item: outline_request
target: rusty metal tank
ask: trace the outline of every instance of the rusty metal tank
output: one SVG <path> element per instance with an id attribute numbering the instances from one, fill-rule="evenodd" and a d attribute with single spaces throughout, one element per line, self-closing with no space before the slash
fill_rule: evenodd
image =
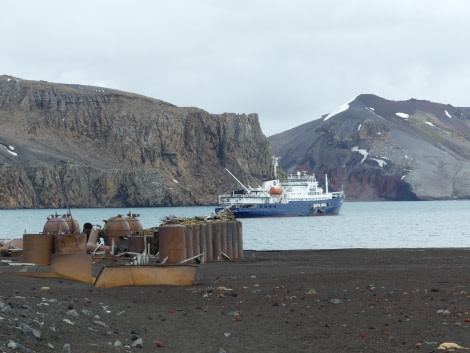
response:
<path id="1" fill-rule="evenodd" d="M 132 214 L 130 211 L 125 219 L 129 225 L 130 230 L 131 234 L 136 235 L 140 235 L 143 230 L 143 226 L 141 222 L 138 218 L 139 216 L 140 218 L 140 214 Z"/>
<path id="2" fill-rule="evenodd" d="M 128 244 L 127 242 L 129 252 L 140 253 L 141 253 L 145 250 L 148 250 L 150 247 L 150 252 L 154 244 L 154 240 L 153 235 L 144 236 L 138 235 L 133 235 L 128 238 Z"/>
<path id="3" fill-rule="evenodd" d="M 42 266 L 49 265 L 51 260 L 51 255 L 53 251 L 53 246 L 54 234 L 23 234 L 23 258 L 24 262 L 29 263 L 33 263 Z"/>
<path id="4" fill-rule="evenodd" d="M 121 244 L 121 239 L 127 237 L 131 234 L 130 227 L 126 219 L 121 215 L 117 215 L 119 216 L 112 217 L 107 220 L 104 220 L 105 224 L 103 228 L 105 245 L 112 245 L 112 241 L 114 240 L 114 245 L 120 248 Z"/>
<path id="5" fill-rule="evenodd" d="M 56 213 L 55 215 L 51 215 L 47 217 L 47 220 L 43 228 L 43 234 L 68 234 L 70 233 L 70 229 L 68 224 L 67 221 Z"/>
<path id="6" fill-rule="evenodd" d="M 160 261 L 163 262 L 166 258 L 166 263 L 171 264 L 175 264 L 182 261 L 186 259 L 186 240 L 185 233 L 186 227 L 182 225 L 178 224 L 167 224 L 159 227 L 159 241 Z"/>
<path id="7" fill-rule="evenodd" d="M 205 262 L 209 262 L 213 261 L 213 239 L 212 241 L 213 235 L 213 231 L 212 233 L 213 228 L 213 224 L 210 222 L 206 224 L 206 250 L 207 252 L 205 256 Z"/>
<path id="8" fill-rule="evenodd" d="M 221 250 L 222 252 L 221 245 L 221 222 L 214 222 L 212 225 L 212 235 L 213 255 L 213 259 L 216 260 L 220 260 L 221 258 Z"/>
<path id="9" fill-rule="evenodd" d="M 69 213 L 66 213 L 68 214 L 62 216 L 62 217 L 67 223 L 69 227 L 69 233 L 72 234 L 80 233 L 80 226 L 79 221 L 72 217 L 73 216 Z"/>
<path id="10" fill-rule="evenodd" d="M 237 222 L 237 227 L 238 245 L 238 259 L 242 259 L 244 258 L 243 247 L 243 237 L 242 222 L 238 221 Z"/>

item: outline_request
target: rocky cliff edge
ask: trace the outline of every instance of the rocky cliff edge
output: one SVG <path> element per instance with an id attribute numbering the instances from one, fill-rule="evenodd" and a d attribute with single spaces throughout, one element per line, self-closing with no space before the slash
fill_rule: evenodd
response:
<path id="1" fill-rule="evenodd" d="M 271 176 L 271 148 L 261 130 L 257 114 L 211 114 L 201 109 L 179 107 L 160 100 L 112 89 L 74 84 L 61 84 L 42 81 L 30 81 L 8 76 L 0 76 L 0 208 L 35 208 L 78 207 L 132 207 L 217 204 L 217 195 L 238 186 L 224 168 L 229 169 L 244 182 L 256 185 L 261 180 Z"/>

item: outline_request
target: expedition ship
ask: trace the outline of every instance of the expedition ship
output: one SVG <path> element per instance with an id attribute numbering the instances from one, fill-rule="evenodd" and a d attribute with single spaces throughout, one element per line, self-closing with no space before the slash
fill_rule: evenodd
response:
<path id="1" fill-rule="evenodd" d="M 225 210 L 231 211 L 236 218 L 267 217 L 302 216 L 338 215 L 345 198 L 344 192 L 330 192 L 328 188 L 328 177 L 325 175 L 325 191 L 319 184 L 314 174 L 310 174 L 298 172 L 287 177 L 287 181 L 281 181 L 277 178 L 276 169 L 278 165 L 278 158 L 273 157 L 274 173 L 274 179 L 265 181 L 257 188 L 247 187 L 242 183 L 227 169 L 226 169 L 243 188 L 240 190 L 234 190 L 231 194 L 219 195 L 219 204 L 215 211 L 217 212 Z"/>

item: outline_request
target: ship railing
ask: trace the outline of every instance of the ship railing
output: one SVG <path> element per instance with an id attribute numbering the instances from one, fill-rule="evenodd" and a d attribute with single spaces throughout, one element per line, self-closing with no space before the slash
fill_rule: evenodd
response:
<path id="1" fill-rule="evenodd" d="M 289 175 L 286 179 L 290 182 L 316 182 L 317 180 L 315 176 L 316 175 L 303 175 L 299 176 L 295 175 Z"/>
<path id="2" fill-rule="evenodd" d="M 225 195 L 226 197 L 239 198 L 250 198 L 269 197 L 269 193 L 265 190 L 250 190 L 250 192 L 243 194 L 241 194 L 233 193 L 229 195 Z"/>
<path id="3" fill-rule="evenodd" d="M 338 192 L 331 192 L 332 198 L 336 198 L 341 197 L 344 195 L 344 192 L 342 191 Z"/>
<path id="4" fill-rule="evenodd" d="M 265 200 L 266 203 L 269 198 L 269 195 L 265 194 L 265 195 L 258 196 L 248 195 L 250 194 L 245 195 L 235 194 L 229 194 L 225 195 L 220 195 L 219 198 L 219 203 L 230 204 L 234 204 L 243 201 L 250 200 L 254 200 L 259 202 L 261 200 Z"/>

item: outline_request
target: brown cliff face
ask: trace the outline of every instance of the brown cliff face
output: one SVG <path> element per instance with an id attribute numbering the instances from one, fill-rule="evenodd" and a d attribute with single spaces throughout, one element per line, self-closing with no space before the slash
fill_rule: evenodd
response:
<path id="1" fill-rule="evenodd" d="M 215 115 L 196 108 L 181 108 L 159 100 L 106 88 L 27 81 L 7 76 L 0 76 L 0 191 L 0 208 L 22 208 L 63 207 L 68 203 L 72 207 L 165 206 L 172 205 L 208 205 L 216 203 L 218 194 L 229 191 L 236 184 L 223 168 L 228 168 L 242 180 L 254 183 L 271 175 L 271 153 L 269 144 L 262 132 L 256 114 L 229 114 Z"/>
<path id="2" fill-rule="evenodd" d="M 389 101 L 373 95 L 360 95 L 346 105 L 342 111 L 336 114 L 331 114 L 280 134 L 269 137 L 274 154 L 280 157 L 279 164 L 287 172 L 302 170 L 313 171 L 322 177 L 326 172 L 329 176 L 331 188 L 337 190 L 344 188 L 348 200 L 413 200 L 466 199 L 470 198 L 470 108 L 458 108 L 448 105 L 412 99 L 407 101 Z"/>

